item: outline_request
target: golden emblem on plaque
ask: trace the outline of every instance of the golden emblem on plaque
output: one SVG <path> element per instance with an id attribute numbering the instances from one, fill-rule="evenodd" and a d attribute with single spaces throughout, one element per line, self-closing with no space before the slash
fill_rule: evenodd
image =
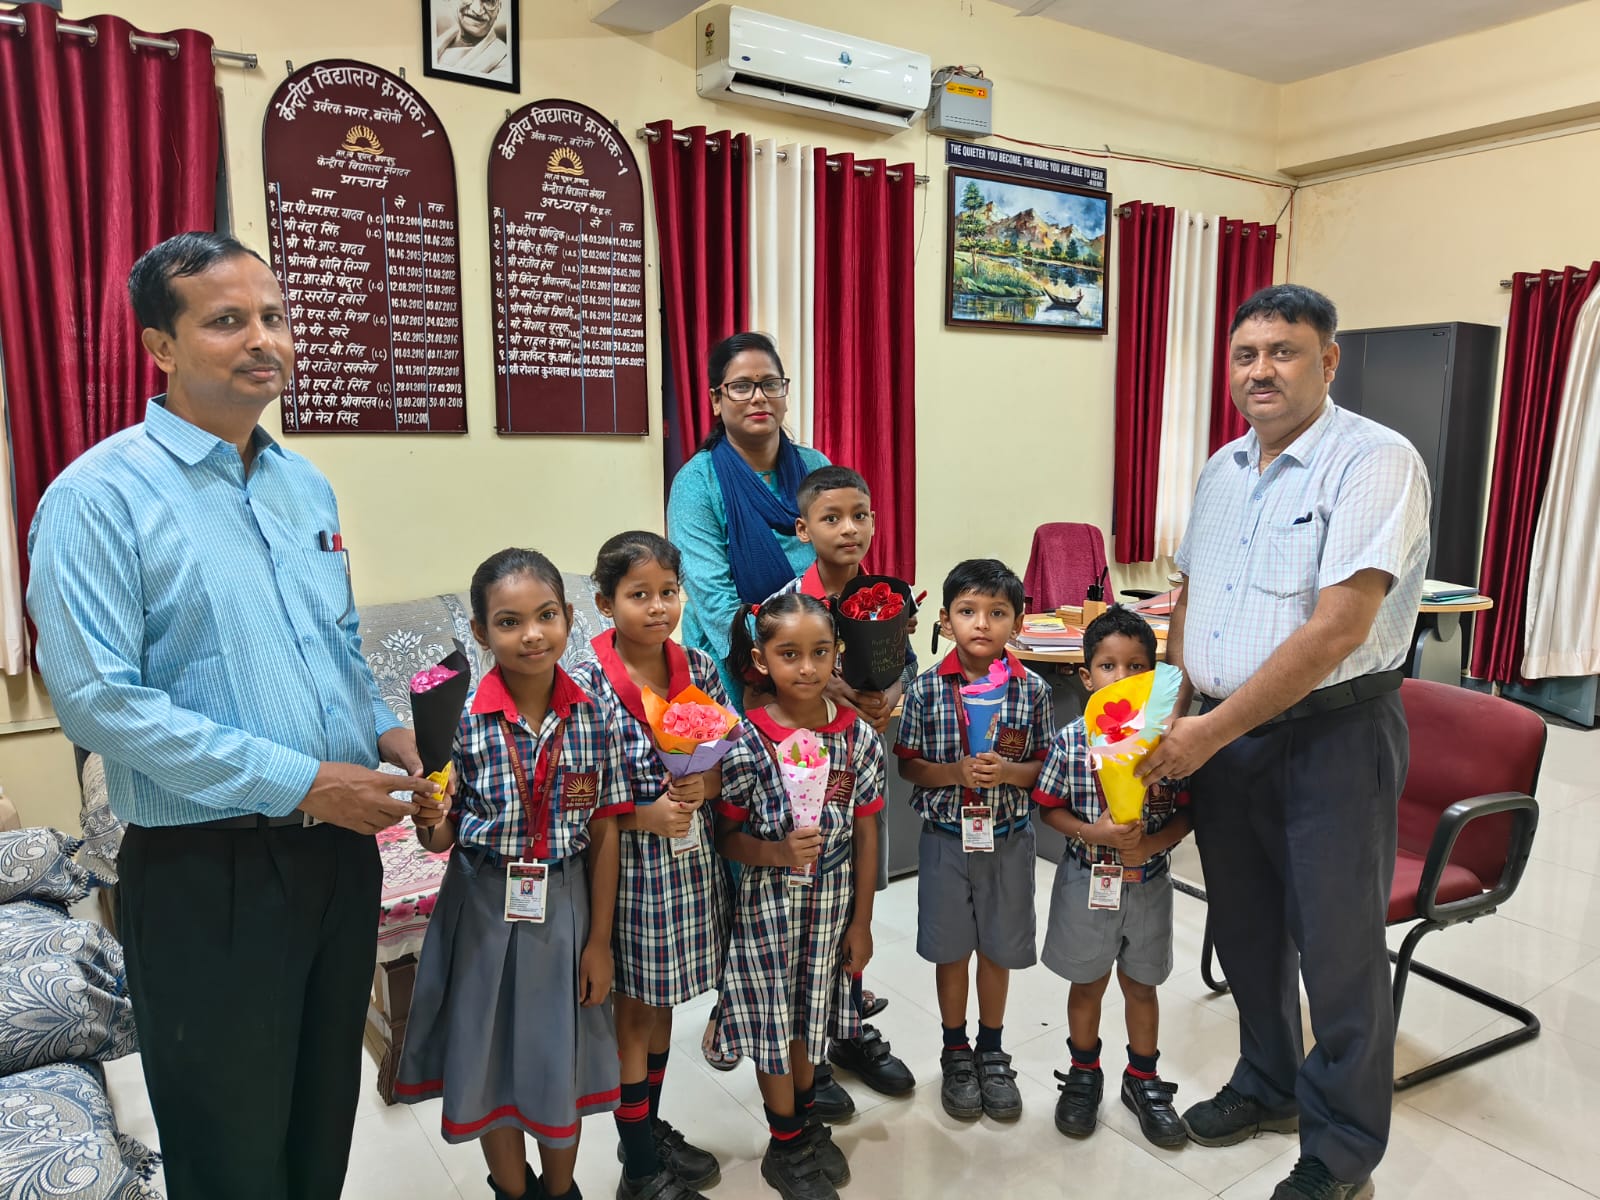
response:
<path id="1" fill-rule="evenodd" d="M 374 156 L 379 156 L 385 152 L 376 132 L 367 125 L 354 125 L 347 132 L 343 148 L 350 153 Z"/>
<path id="2" fill-rule="evenodd" d="M 571 147 L 563 146 L 552 152 L 547 162 L 548 172 L 581 177 L 584 173 L 583 163 L 578 155 Z"/>

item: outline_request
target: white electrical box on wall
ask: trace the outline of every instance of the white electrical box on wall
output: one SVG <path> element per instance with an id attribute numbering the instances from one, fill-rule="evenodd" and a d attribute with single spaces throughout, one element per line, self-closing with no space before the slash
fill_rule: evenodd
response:
<path id="1" fill-rule="evenodd" d="M 994 84 L 980 73 L 970 73 L 961 67 L 944 67 L 934 73 L 927 117 L 928 133 L 973 137 L 988 137 L 993 131 L 992 104 Z"/>

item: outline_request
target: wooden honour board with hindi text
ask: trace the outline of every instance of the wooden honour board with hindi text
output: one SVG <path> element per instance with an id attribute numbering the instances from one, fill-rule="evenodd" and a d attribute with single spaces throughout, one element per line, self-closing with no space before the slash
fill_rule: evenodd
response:
<path id="1" fill-rule="evenodd" d="M 447 134 L 432 108 L 404 81 L 377 67 L 350 60 L 324 60 L 293 72 L 274 93 L 263 125 L 263 152 L 272 261 L 285 297 L 297 354 L 294 375 L 281 400 L 284 432 L 465 433 L 466 421 L 458 215 L 453 158 Z"/>
<path id="2" fill-rule="evenodd" d="M 510 113 L 493 142 L 488 173 L 497 430 L 505 434 L 648 434 L 648 412 L 645 347 L 642 183 L 634 154 L 611 122 L 590 108 L 569 100 L 542 100 Z"/>

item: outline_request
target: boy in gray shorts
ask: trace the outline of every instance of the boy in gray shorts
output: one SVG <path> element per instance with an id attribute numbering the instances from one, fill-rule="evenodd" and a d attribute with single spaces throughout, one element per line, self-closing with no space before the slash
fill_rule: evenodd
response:
<path id="1" fill-rule="evenodd" d="M 1125 1004 L 1129 1063 L 1122 1082 L 1122 1102 L 1136 1114 L 1146 1139 L 1163 1148 L 1183 1145 L 1187 1135 L 1171 1100 L 1177 1088 L 1158 1077 L 1158 985 L 1168 978 L 1172 965 L 1173 898 L 1169 869 L 1169 852 L 1191 829 L 1186 796 L 1171 780 L 1152 786 L 1146 794 L 1144 822 L 1113 824 L 1090 757 L 1084 720 L 1080 717 L 1055 735 L 1034 793 L 1043 820 L 1070 840 L 1056 872 L 1042 962 L 1072 984 L 1068 1001 L 1070 1072 L 1056 1074 L 1062 1092 L 1055 1111 L 1055 1126 L 1066 1136 L 1087 1137 L 1096 1126 L 1104 1080 L 1099 1060 L 1101 1003 L 1115 964 Z M 1157 659 L 1154 633 L 1142 617 L 1118 606 L 1099 617 L 1085 630 L 1083 680 L 1089 692 L 1153 667 Z"/>
<path id="2" fill-rule="evenodd" d="M 924 821 L 919 846 L 917 951 L 934 965 L 943 1037 L 941 1102 L 949 1115 L 962 1119 L 1016 1120 L 1023 1105 L 1002 1037 L 1009 973 L 1036 962 L 1034 895 L 1036 845 L 1029 802 L 1052 731 L 1049 687 L 1006 649 L 1007 640 L 1020 630 L 1024 603 L 1022 581 L 1001 562 L 987 559 L 958 563 L 944 582 L 941 626 L 956 648 L 935 668 L 920 676 L 906 692 L 896 752 L 902 777 L 914 785 L 911 803 Z M 1007 674 L 1003 693 L 993 693 L 982 729 L 974 728 L 960 689 L 986 679 L 994 663 L 1004 660 Z M 969 975 L 975 974 L 980 1019 L 975 1046 L 967 1037 Z"/>

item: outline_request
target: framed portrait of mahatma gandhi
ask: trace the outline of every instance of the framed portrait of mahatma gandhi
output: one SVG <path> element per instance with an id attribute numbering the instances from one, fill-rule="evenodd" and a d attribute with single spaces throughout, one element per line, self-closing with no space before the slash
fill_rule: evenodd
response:
<path id="1" fill-rule="evenodd" d="M 424 40 L 424 73 L 428 76 L 514 92 L 520 91 L 520 35 L 519 0 L 420 0 Z"/>

